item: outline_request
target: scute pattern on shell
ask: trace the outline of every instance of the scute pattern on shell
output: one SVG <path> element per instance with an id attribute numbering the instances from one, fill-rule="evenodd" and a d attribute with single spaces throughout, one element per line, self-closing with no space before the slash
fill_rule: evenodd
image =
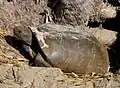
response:
<path id="1" fill-rule="evenodd" d="M 103 74 L 103 73 L 107 72 L 109 64 L 108 58 L 108 54 L 106 48 L 101 44 L 99 42 L 92 34 L 84 30 L 83 31 L 81 26 L 81 30 L 78 31 L 78 29 L 73 27 L 68 26 L 70 27 L 60 25 L 52 24 L 46 24 L 39 26 L 38 30 L 41 30 L 43 33 L 46 44 L 50 46 L 47 48 L 43 48 L 43 50 L 46 55 L 50 60 L 54 66 L 59 68 L 66 72 L 74 72 L 80 74 L 84 74 L 88 73 L 95 72 L 99 74 Z"/>

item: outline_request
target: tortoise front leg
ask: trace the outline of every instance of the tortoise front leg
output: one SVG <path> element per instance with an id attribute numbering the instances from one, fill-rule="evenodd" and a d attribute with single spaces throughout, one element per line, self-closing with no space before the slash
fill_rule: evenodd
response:
<path id="1" fill-rule="evenodd" d="M 40 53 L 38 53 L 34 58 L 34 62 L 35 66 L 44 67 L 53 67 L 43 59 Z"/>

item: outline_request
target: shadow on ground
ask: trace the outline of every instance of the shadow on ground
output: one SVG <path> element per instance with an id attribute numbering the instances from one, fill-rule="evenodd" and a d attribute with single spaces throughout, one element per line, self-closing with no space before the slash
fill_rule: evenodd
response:
<path id="1" fill-rule="evenodd" d="M 8 35 L 9 36 L 5 36 L 5 38 L 6 42 L 14 48 L 19 51 L 19 53 L 25 57 L 25 58 L 29 60 L 29 64 L 32 65 L 34 65 L 32 63 L 33 59 L 29 53 L 30 52 L 28 52 L 23 48 L 23 44 L 19 41 L 17 40 L 13 37 Z"/>

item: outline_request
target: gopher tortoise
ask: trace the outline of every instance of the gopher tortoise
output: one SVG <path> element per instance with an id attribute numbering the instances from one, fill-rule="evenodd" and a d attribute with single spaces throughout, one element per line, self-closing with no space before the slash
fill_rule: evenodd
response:
<path id="1" fill-rule="evenodd" d="M 109 65 L 109 60 L 107 51 L 105 47 L 101 44 L 99 42 L 92 34 L 85 31 L 86 30 L 81 30 L 78 32 L 76 32 L 76 28 L 65 26 L 59 25 L 53 24 L 55 25 L 49 24 L 44 24 L 36 28 L 29 28 L 29 29 L 34 35 L 36 42 L 35 43 L 39 46 L 36 46 L 32 45 L 32 46 L 37 48 L 38 51 L 35 57 L 34 58 L 34 62 L 36 66 L 41 66 L 41 64 L 44 64 L 44 66 L 49 66 L 57 67 L 64 71 L 65 72 L 73 72 L 79 74 L 88 74 L 94 72 L 100 74 L 107 72 Z M 29 41 L 27 39 L 29 35 L 30 38 L 32 36 L 27 34 L 27 37 L 23 37 L 26 38 L 21 40 Z M 46 46 L 47 45 L 50 47 L 45 47 L 41 48 L 41 47 L 45 42 Z M 43 33 L 42 38 L 42 39 L 37 35 L 41 34 L 39 32 Z M 44 43 L 41 40 L 44 39 Z M 32 38 L 33 40 L 35 39 L 33 38 Z M 23 38 L 22 36 L 21 38 Z M 41 49 L 38 49 L 39 48 Z"/>

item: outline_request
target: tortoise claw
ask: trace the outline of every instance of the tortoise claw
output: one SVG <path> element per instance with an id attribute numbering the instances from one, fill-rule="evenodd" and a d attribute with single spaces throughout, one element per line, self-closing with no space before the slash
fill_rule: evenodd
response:
<path id="1" fill-rule="evenodd" d="M 45 44 L 40 48 L 44 49 L 42 48 L 46 48 L 50 47 L 46 44 Z"/>
<path id="2" fill-rule="evenodd" d="M 52 22 L 52 18 L 51 18 L 49 9 L 45 8 L 47 9 L 44 9 L 45 17 L 45 23 L 51 23 Z"/>

